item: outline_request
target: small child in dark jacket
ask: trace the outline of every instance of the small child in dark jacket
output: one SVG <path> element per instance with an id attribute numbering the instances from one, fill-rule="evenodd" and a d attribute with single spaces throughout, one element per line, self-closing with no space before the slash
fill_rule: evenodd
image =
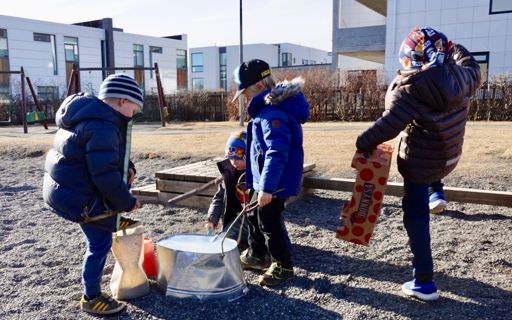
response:
<path id="1" fill-rule="evenodd" d="M 213 233 L 221 219 L 223 226 L 222 231 L 225 232 L 237 215 L 250 200 L 250 195 L 245 182 L 245 169 L 246 131 L 232 133 L 227 141 L 225 155 L 226 159 L 217 163 L 220 172 L 224 180 L 218 185 L 218 189 L 212 200 L 208 211 L 207 222 L 205 226 L 209 233 Z M 242 227 L 241 237 L 238 246 L 240 253 L 248 247 L 247 241 L 248 227 L 243 216 L 231 229 L 226 236 L 237 241 Z"/>
<path id="2" fill-rule="evenodd" d="M 356 147 L 361 150 L 368 151 L 400 134 L 400 140 L 397 159 L 398 169 L 404 180 L 404 196 L 402 202 L 402 208 L 404 212 L 403 222 L 409 238 L 409 243 L 413 256 L 412 262 L 414 279 L 403 284 L 402 290 L 405 294 L 427 301 L 438 299 L 437 288 L 433 280 L 433 262 L 431 250 L 429 224 L 429 187 L 433 182 L 439 181 L 455 168 L 461 155 L 467 114 L 466 109 L 468 102 L 480 83 L 480 69 L 478 64 L 469 52 L 462 46 L 457 44 L 452 46 L 445 35 L 431 28 L 416 28 L 406 37 L 401 46 L 399 56 L 403 68 L 391 83 L 386 94 L 384 113 L 375 123 L 357 138 Z"/>
<path id="3" fill-rule="evenodd" d="M 101 280 L 107 256 L 112 246 L 112 232 L 116 230 L 116 215 L 100 220 L 96 223 L 84 223 L 82 216 L 85 209 L 90 218 L 110 210 L 118 212 L 133 211 L 141 206 L 138 200 L 131 195 L 123 176 L 127 174 L 128 185 L 132 183 L 136 173 L 133 166 L 126 173 L 126 166 L 128 162 L 126 133 L 129 121 L 143 106 L 143 97 L 141 89 L 133 78 L 122 74 L 115 74 L 107 77 L 101 84 L 98 97 L 83 93 L 73 95 L 65 99 L 56 114 L 56 123 L 59 128 L 55 136 L 52 148 L 46 156 L 43 192 L 44 201 L 51 210 L 65 219 L 79 223 L 87 243 L 87 251 L 84 257 L 82 275 L 82 283 L 84 287 L 84 294 L 80 302 L 81 310 L 95 314 L 114 314 L 124 310 L 125 304 L 114 300 L 101 292 Z"/>

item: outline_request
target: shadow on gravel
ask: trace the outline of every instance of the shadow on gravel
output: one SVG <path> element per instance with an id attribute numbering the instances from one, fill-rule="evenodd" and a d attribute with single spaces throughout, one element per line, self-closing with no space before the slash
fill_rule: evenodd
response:
<path id="1" fill-rule="evenodd" d="M 497 221 L 504 220 L 508 220 L 512 221 L 512 217 L 500 214 L 488 213 L 467 214 L 463 212 L 457 211 L 445 210 L 445 211 L 439 214 L 457 219 L 468 221 L 487 221 L 492 220 Z"/>
<path id="2" fill-rule="evenodd" d="M 342 205 L 347 199 L 336 199 L 320 197 L 315 195 L 308 195 L 303 199 L 286 206 L 285 217 L 286 222 L 292 223 L 300 226 L 311 225 L 330 231 L 335 232 L 336 227 L 340 225 L 340 218 L 342 210 Z M 382 215 L 384 218 L 397 212 L 402 213 L 401 205 L 388 204 L 383 205 Z"/>
<path id="3" fill-rule="evenodd" d="M 18 192 L 29 191 L 33 190 L 38 189 L 38 188 L 31 186 L 19 186 L 15 187 L 4 187 L 0 188 L 0 192 L 11 192 L 15 193 Z"/>
<path id="4" fill-rule="evenodd" d="M 318 249 L 313 247 L 294 244 L 294 261 L 296 266 L 306 270 L 310 273 L 321 273 L 340 278 L 341 282 L 334 283 L 326 277 L 319 279 L 300 278 L 290 283 L 306 290 L 315 290 L 320 293 L 329 293 L 337 299 L 370 306 L 376 309 L 395 312 L 407 317 L 415 318 L 427 311 L 425 306 L 435 312 L 445 309 L 442 314 L 446 315 L 447 310 L 457 318 L 471 318 L 477 315 L 481 318 L 494 318 L 500 309 L 506 311 L 510 306 L 503 305 L 503 301 L 512 301 L 512 293 L 473 279 L 456 278 L 442 273 L 436 273 L 435 279 L 441 293 L 440 300 L 429 304 L 402 296 L 400 290 L 401 283 L 410 278 L 410 267 L 403 267 L 390 264 L 384 262 L 367 260 L 348 256 L 341 256 L 329 251 Z M 390 282 L 396 284 L 391 286 L 393 291 L 387 292 L 379 292 L 366 288 L 361 287 L 359 278 L 368 279 L 383 282 Z M 443 296 L 443 292 L 450 292 L 455 295 L 464 297 L 466 301 L 459 301 Z M 472 302 L 467 302 L 468 298 Z"/>
<path id="5" fill-rule="evenodd" d="M 283 290 L 269 290 L 249 284 L 249 291 L 247 295 L 235 301 L 230 302 L 226 300 L 207 300 L 202 302 L 194 298 L 181 299 L 163 296 L 158 289 L 153 288 L 149 295 L 142 298 L 130 301 L 130 305 L 145 312 L 145 319 L 148 315 L 160 319 L 248 319 L 327 319 L 341 319 L 340 314 L 323 308 L 313 302 L 291 298 L 281 294 Z M 140 317 L 132 312 L 122 314 L 120 319 L 140 319 Z"/>

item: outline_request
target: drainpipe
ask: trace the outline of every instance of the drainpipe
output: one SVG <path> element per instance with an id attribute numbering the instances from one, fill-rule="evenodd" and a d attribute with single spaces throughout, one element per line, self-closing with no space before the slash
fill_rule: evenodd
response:
<path id="1" fill-rule="evenodd" d="M 113 20 L 110 18 L 103 18 L 101 24 L 105 32 L 105 45 L 106 67 L 109 68 L 115 68 L 115 56 L 114 45 L 113 24 Z M 104 79 L 106 76 L 106 74 L 104 74 Z"/>

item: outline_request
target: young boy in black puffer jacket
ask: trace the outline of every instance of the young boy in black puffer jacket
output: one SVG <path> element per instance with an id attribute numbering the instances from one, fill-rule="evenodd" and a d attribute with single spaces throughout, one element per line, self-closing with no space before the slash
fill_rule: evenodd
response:
<path id="1" fill-rule="evenodd" d="M 44 201 L 51 210 L 65 219 L 79 223 L 87 242 L 87 251 L 84 257 L 82 275 L 82 283 L 84 287 L 84 294 L 80 302 L 81 309 L 89 313 L 105 315 L 118 313 L 124 309 L 125 305 L 101 293 L 101 279 L 107 256 L 112 246 L 112 232 L 116 230 L 116 215 L 91 223 L 84 223 L 82 216 L 85 210 L 90 218 L 108 211 L 124 212 L 140 208 L 140 203 L 130 193 L 128 187 L 123 178 L 126 164 L 129 160 L 125 154 L 127 149 L 126 134 L 129 121 L 143 106 L 143 97 L 141 89 L 133 78 L 122 74 L 115 74 L 106 78 L 101 85 L 98 97 L 83 93 L 73 95 L 65 99 L 56 114 L 56 123 L 59 128 L 55 136 L 52 148 L 46 156 L 43 192 Z M 136 171 L 132 165 L 128 172 L 128 184 L 132 184 Z"/>
<path id="2" fill-rule="evenodd" d="M 368 151 L 400 134 L 400 139 L 397 162 L 399 171 L 404 179 L 404 197 L 402 203 L 404 214 L 404 225 L 410 240 L 410 247 L 413 254 L 412 262 L 414 279 L 403 284 L 402 291 L 408 295 L 429 301 L 438 299 L 437 288 L 433 280 L 433 263 L 430 242 L 429 219 L 429 187 L 433 182 L 439 181 L 455 168 L 461 155 L 466 122 L 468 101 L 480 84 L 480 69 L 478 64 L 466 48 L 457 44 L 452 46 L 445 35 L 431 28 L 416 28 L 403 40 L 399 55 L 403 68 L 388 87 L 385 102 L 386 110 L 380 118 L 357 138 L 356 147 L 361 150 Z"/>

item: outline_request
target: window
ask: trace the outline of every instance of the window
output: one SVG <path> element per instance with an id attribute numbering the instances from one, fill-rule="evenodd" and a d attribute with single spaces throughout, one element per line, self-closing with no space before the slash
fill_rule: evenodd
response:
<path id="1" fill-rule="evenodd" d="M 33 33 L 33 39 L 34 41 L 47 42 L 51 42 L 50 37 L 51 39 L 50 34 L 37 33 Z"/>
<path id="2" fill-rule="evenodd" d="M 509 0 L 490 0 L 489 14 L 497 14 L 508 13 L 512 12 L 512 2 Z"/>
<path id="3" fill-rule="evenodd" d="M 219 66 L 220 74 L 219 73 L 220 80 L 220 88 L 226 91 L 227 89 L 227 58 L 226 47 L 220 47 L 219 50 Z"/>
<path id="4" fill-rule="evenodd" d="M 49 42 L 51 47 L 52 55 L 52 59 L 53 73 L 54 75 L 58 75 L 57 54 L 57 50 L 56 46 L 55 35 L 51 34 L 35 33 L 33 33 L 33 39 L 34 41 L 43 42 Z"/>
<path id="5" fill-rule="evenodd" d="M 194 73 L 199 72 L 203 72 L 203 53 L 192 53 L 191 57 L 192 61 L 192 72 Z"/>
<path id="6" fill-rule="evenodd" d="M 192 89 L 195 90 L 200 90 L 204 89 L 204 82 L 203 78 L 192 78 Z"/>
<path id="7" fill-rule="evenodd" d="M 73 64 L 79 65 L 79 53 L 78 38 L 65 36 L 64 39 L 64 50 L 66 69 L 66 76 L 67 82 L 69 85 Z M 80 80 L 78 79 L 79 88 L 80 86 Z"/>
<path id="8" fill-rule="evenodd" d="M 284 67 L 293 65 L 292 64 L 292 54 L 290 53 L 282 53 L 282 66 Z"/>
<path id="9" fill-rule="evenodd" d="M 154 65 L 153 58 L 153 54 L 156 53 L 161 54 L 163 53 L 163 49 L 161 47 L 157 47 L 151 46 L 149 48 L 149 61 L 150 67 L 153 67 Z M 150 70 L 150 78 L 153 78 L 153 70 Z"/>
<path id="10" fill-rule="evenodd" d="M 316 60 L 310 60 L 310 64 L 316 64 Z"/>
<path id="11" fill-rule="evenodd" d="M 302 65 L 308 65 L 308 60 L 306 59 L 302 59 Z"/>
<path id="12" fill-rule="evenodd" d="M 481 82 L 482 84 L 487 83 L 488 79 L 489 56 L 489 52 L 473 52 L 471 53 L 480 66 L 481 74 Z"/>
<path id="13" fill-rule="evenodd" d="M 9 57 L 7 37 L 7 29 L 0 29 L 0 71 L 10 71 Z M 0 96 L 9 95 L 10 79 L 9 74 L 0 74 Z"/>
<path id="14" fill-rule="evenodd" d="M 58 86 L 37 86 L 37 94 L 39 101 L 54 101 L 59 99 L 59 90 Z"/>
<path id="15" fill-rule="evenodd" d="M 143 45 L 135 44 L 134 43 L 133 47 L 134 67 L 144 67 L 144 49 Z M 134 78 L 136 82 L 140 85 L 143 91 L 144 91 L 144 70 L 134 70 Z"/>
<path id="16" fill-rule="evenodd" d="M 50 40 L 50 42 L 52 50 L 52 56 L 53 62 L 52 60 L 53 68 L 53 73 L 54 75 L 58 75 L 58 71 L 57 56 L 57 51 L 56 44 L 55 35 L 51 35 Z"/>
<path id="17" fill-rule="evenodd" d="M 176 64 L 178 69 L 186 69 L 187 67 L 186 50 L 177 49 L 176 52 Z"/>
<path id="18" fill-rule="evenodd" d="M 187 51 L 182 49 L 176 49 L 176 55 L 177 77 L 177 89 L 187 89 L 188 84 L 187 83 Z"/>
<path id="19" fill-rule="evenodd" d="M 9 54 L 8 54 L 7 35 L 7 30 L 3 29 L 0 29 L 0 59 L 3 58 L 8 58 Z"/>
<path id="20" fill-rule="evenodd" d="M 143 45 L 135 44 L 134 43 L 133 47 L 134 67 L 143 67 L 144 65 L 144 52 Z"/>

